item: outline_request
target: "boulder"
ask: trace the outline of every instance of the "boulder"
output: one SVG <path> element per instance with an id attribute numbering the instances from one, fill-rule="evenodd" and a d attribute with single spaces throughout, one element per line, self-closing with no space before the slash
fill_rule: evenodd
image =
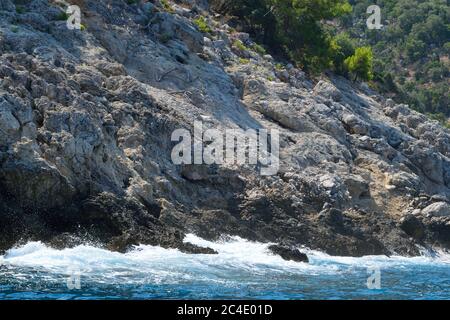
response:
<path id="1" fill-rule="evenodd" d="M 421 182 L 420 179 L 417 175 L 411 173 L 403 172 L 405 171 L 401 171 L 396 173 L 391 174 L 387 174 L 387 182 L 388 188 L 410 191 L 413 190 L 418 190 L 420 187 Z"/>
<path id="2" fill-rule="evenodd" d="M 356 134 L 365 135 L 368 133 L 369 129 L 369 125 L 364 121 L 355 115 L 353 114 L 346 114 L 342 119 L 342 121 L 348 132 L 352 134 Z"/>
<path id="3" fill-rule="evenodd" d="M 274 254 L 278 255 L 285 260 L 290 261 L 300 262 L 304 262 L 308 263 L 309 261 L 307 255 L 301 252 L 296 248 L 292 246 L 280 245 L 272 245 L 268 247 L 269 251 L 273 253 Z"/>
<path id="4" fill-rule="evenodd" d="M 44 159 L 40 158 L 35 145 L 28 139 L 25 139 L 15 144 L 7 158 L 0 168 L 0 188 L 3 188 L 8 194 L 12 195 L 18 204 L 24 208 L 43 209 L 47 209 L 59 207 L 71 202 L 75 192 L 74 187 L 69 183 L 68 179 L 61 174 L 57 168 L 48 164 Z"/>
<path id="5" fill-rule="evenodd" d="M 369 190 L 369 183 L 359 175 L 349 175 L 344 178 L 344 183 L 346 186 L 349 192 L 351 197 L 357 199 L 362 196 L 368 194 Z"/>
<path id="6" fill-rule="evenodd" d="M 334 86 L 334 85 L 329 82 L 321 80 L 317 84 L 314 88 L 314 94 L 318 96 L 323 96 L 329 99 L 331 99 L 335 101 L 341 101 L 342 99 L 342 95 L 341 91 Z"/>
<path id="7" fill-rule="evenodd" d="M 437 202 L 430 205 L 424 209 L 422 210 L 422 214 L 428 217 L 446 217 L 450 216 L 450 204 L 449 204 L 445 202 Z"/>
<path id="8" fill-rule="evenodd" d="M 421 140 L 411 144 L 407 150 L 405 150 L 406 155 L 411 161 L 413 163 L 420 168 L 425 175 L 432 181 L 439 184 L 444 184 L 444 164 L 442 155 L 433 148 L 429 148 L 429 144 Z"/>
<path id="9" fill-rule="evenodd" d="M 158 33 L 167 37 L 181 39 L 179 40 L 183 41 L 190 50 L 196 53 L 200 53 L 203 51 L 204 43 L 204 39 L 203 34 L 199 32 L 190 24 L 183 18 L 176 16 L 166 12 L 159 12 L 154 15 L 150 23 L 153 31 Z"/>
<path id="10" fill-rule="evenodd" d="M 423 223 L 415 216 L 411 214 L 408 214 L 400 220 L 400 228 L 408 235 L 419 241 L 423 239 L 425 235 L 425 227 Z"/>

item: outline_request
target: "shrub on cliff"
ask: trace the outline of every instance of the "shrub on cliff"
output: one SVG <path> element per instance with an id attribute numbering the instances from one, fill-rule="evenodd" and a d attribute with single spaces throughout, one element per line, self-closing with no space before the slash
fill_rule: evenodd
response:
<path id="1" fill-rule="evenodd" d="M 355 54 L 347 58 L 344 62 L 345 66 L 350 74 L 353 75 L 355 80 L 359 79 L 364 80 L 371 80 L 373 77 L 372 68 L 373 70 L 373 55 L 371 47 L 360 47 L 355 50 Z"/>
<path id="2" fill-rule="evenodd" d="M 332 38 L 325 29 L 322 22 L 351 12 L 351 7 L 347 0 L 325 0 L 321 1 L 303 0 L 213 0 L 213 5 L 219 10 L 239 17 L 258 40 L 269 46 L 275 53 L 284 54 L 305 68 L 311 71 L 315 71 L 330 67 L 333 63 L 331 51 Z"/>

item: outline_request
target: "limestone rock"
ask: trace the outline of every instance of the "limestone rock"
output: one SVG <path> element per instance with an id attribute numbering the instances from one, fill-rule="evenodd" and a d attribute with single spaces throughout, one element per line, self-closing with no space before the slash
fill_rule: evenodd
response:
<path id="1" fill-rule="evenodd" d="M 450 216 L 450 205 L 446 202 L 437 202 L 430 205 L 424 209 L 422 210 L 422 214 L 428 217 L 446 217 Z"/>
<path id="2" fill-rule="evenodd" d="M 61 247 L 75 245 L 84 237 L 115 250 L 124 251 L 134 245 L 142 243 L 200 253 L 212 251 L 183 243 L 184 234 L 193 232 L 212 241 L 229 234 L 267 243 L 289 243 L 288 248 L 303 245 L 335 255 L 396 254 L 418 254 L 417 245 L 450 247 L 448 236 L 448 198 L 450 194 L 450 134 L 444 127 L 407 107 L 386 99 L 367 88 L 331 74 L 316 83 L 303 71 L 284 61 L 282 70 L 276 58 L 254 52 L 252 38 L 248 33 L 236 32 L 211 10 L 207 0 L 168 1 L 174 10 L 166 11 L 158 1 L 129 5 L 124 1 L 81 0 L 84 30 L 69 30 L 64 22 L 57 19 L 61 9 L 43 0 L 20 1 L 26 12 L 16 12 L 14 1 L 0 0 L 0 250 L 8 249 L 19 241 L 38 240 Z M 279 130 L 279 170 L 272 176 L 261 176 L 261 164 L 174 165 L 170 155 L 176 142 L 171 140 L 174 130 L 184 129 L 192 133 L 194 121 L 201 121 L 205 129 L 228 130 Z M 201 15 L 206 18 L 213 33 L 201 33 L 193 20 Z M 401 220 L 405 212 L 412 213 L 424 225 L 424 229 L 412 218 Z M 249 49 L 232 48 L 238 39 Z"/>
<path id="3" fill-rule="evenodd" d="M 340 101 L 342 98 L 342 93 L 332 84 L 326 81 L 322 80 L 317 83 L 317 84 L 314 88 L 314 94 L 322 96 L 331 99 L 335 101 Z"/>

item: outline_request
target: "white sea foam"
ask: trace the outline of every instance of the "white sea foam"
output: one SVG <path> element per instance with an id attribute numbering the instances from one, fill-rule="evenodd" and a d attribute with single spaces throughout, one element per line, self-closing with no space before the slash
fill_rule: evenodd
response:
<path id="1" fill-rule="evenodd" d="M 123 254 L 109 251 L 89 246 L 80 246 L 70 249 L 58 250 L 50 248 L 39 242 L 31 242 L 21 247 L 9 250 L 4 256 L 0 256 L 0 265 L 9 266 L 38 268 L 47 272 L 62 274 L 74 268 L 79 269 L 83 275 L 103 283 L 131 282 L 150 283 L 173 283 L 188 282 L 192 280 L 225 283 L 232 281 L 239 281 L 239 277 L 263 277 L 267 274 L 317 275 L 322 274 L 342 274 L 353 268 L 365 268 L 371 266 L 382 268 L 398 267 L 414 265 L 450 265 L 450 255 L 443 253 L 428 254 L 420 257 L 409 258 L 401 257 L 370 256 L 359 258 L 330 256 L 321 252 L 310 250 L 306 250 L 310 260 L 309 264 L 286 261 L 268 251 L 269 244 L 253 242 L 237 237 L 228 237 L 221 241 L 210 242 L 191 234 L 186 237 L 185 241 L 202 246 L 212 248 L 217 251 L 219 255 L 198 255 L 184 254 L 177 250 L 142 245 L 127 253 Z"/>

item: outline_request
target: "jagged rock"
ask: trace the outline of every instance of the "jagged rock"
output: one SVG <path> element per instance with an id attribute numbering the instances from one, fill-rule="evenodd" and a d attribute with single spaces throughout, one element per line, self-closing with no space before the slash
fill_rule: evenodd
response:
<path id="1" fill-rule="evenodd" d="M 388 186 L 394 188 L 406 191 L 409 191 L 420 190 L 420 179 L 417 175 L 405 172 L 399 172 L 391 175 L 387 174 L 387 179 L 386 181 Z"/>
<path id="2" fill-rule="evenodd" d="M 0 145 L 4 145 L 15 140 L 17 140 L 20 134 L 19 131 L 21 126 L 19 122 L 13 115 L 9 110 L 2 109 L 0 104 L 0 130 L 1 134 L 0 139 Z"/>
<path id="3" fill-rule="evenodd" d="M 414 215 L 410 214 L 412 215 L 407 215 L 400 220 L 400 226 L 403 231 L 408 235 L 419 241 L 423 240 L 423 239 L 425 235 L 425 227 L 423 223 Z"/>
<path id="4" fill-rule="evenodd" d="M 309 261 L 307 255 L 301 252 L 296 248 L 283 245 L 272 245 L 268 247 L 269 251 L 281 257 L 285 260 L 290 261 L 300 262 L 304 262 L 308 263 Z"/>
<path id="5" fill-rule="evenodd" d="M 342 121 L 347 129 L 348 132 L 352 134 L 356 134 L 365 135 L 369 132 L 369 128 L 368 124 L 355 115 L 353 114 L 346 114 L 342 119 Z"/>
<path id="6" fill-rule="evenodd" d="M 436 217 L 427 222 L 427 229 L 430 231 L 429 234 L 436 242 L 442 246 L 447 247 L 450 245 L 450 221 L 449 217 Z"/>
<path id="7" fill-rule="evenodd" d="M 335 101 L 340 101 L 342 98 L 342 93 L 332 84 L 326 81 L 320 80 L 314 88 L 314 94 L 317 95 L 325 97 L 331 99 Z"/>
<path id="8" fill-rule="evenodd" d="M 155 14 L 150 22 L 153 31 L 158 33 L 162 35 L 166 38 L 177 38 L 183 41 L 187 46 L 190 50 L 196 53 L 201 53 L 203 50 L 204 42 L 204 38 L 202 34 L 196 31 L 196 30 L 191 24 L 183 23 L 183 19 L 175 15 L 165 12 L 160 12 Z"/>
<path id="9" fill-rule="evenodd" d="M 11 11 L 15 11 L 16 9 L 14 3 L 9 0 L 0 0 L 0 10 Z"/>
<path id="10" fill-rule="evenodd" d="M 425 146 L 423 141 L 417 141 L 409 146 L 405 153 L 408 158 L 415 164 L 420 167 L 424 174 L 431 180 L 442 185 L 444 181 L 443 160 L 442 155 L 437 152 L 431 148 Z"/>
<path id="11" fill-rule="evenodd" d="M 210 170 L 209 168 L 205 166 L 191 165 L 184 165 L 182 169 L 181 174 L 185 179 L 192 181 L 198 181 L 207 180 L 210 175 Z"/>
<path id="12" fill-rule="evenodd" d="M 437 202 L 430 205 L 424 209 L 422 210 L 422 214 L 428 217 L 440 217 L 444 216 L 446 217 L 450 216 L 450 205 L 446 202 Z"/>
<path id="13" fill-rule="evenodd" d="M 212 241 L 224 234 L 238 235 L 253 240 L 276 243 L 286 240 L 337 255 L 389 254 L 418 254 L 416 239 L 407 238 L 399 225 L 403 212 L 417 212 L 439 201 L 438 215 L 445 211 L 444 199 L 433 195 L 450 195 L 450 135 L 439 123 L 428 120 L 405 105 L 397 105 L 365 87 L 332 75 L 316 84 L 302 71 L 286 63 L 286 70 L 279 74 L 273 56 L 261 56 L 250 50 L 241 51 L 231 48 L 238 38 L 249 48 L 254 43 L 249 34 L 235 32 L 209 10 L 207 1 L 169 2 L 175 10 L 166 12 L 159 2 L 130 5 L 123 1 L 81 0 L 84 30 L 69 30 L 64 22 L 57 19 L 61 9 L 44 1 L 20 1 L 26 12 L 19 15 L 12 1 L 0 0 L 0 250 L 9 248 L 20 240 L 41 240 L 62 247 L 77 243 L 80 234 L 109 248 L 122 251 L 136 244 L 143 243 L 194 252 L 211 251 L 183 244 L 184 233 L 193 232 Z M 209 166 L 176 165 L 171 161 L 172 133 L 177 129 L 189 129 L 200 119 L 206 127 L 223 131 L 230 129 L 277 129 L 280 134 L 280 161 L 277 175 L 266 177 L 260 175 L 260 165 L 231 163 Z M 448 216 L 428 217 L 424 214 L 416 217 L 426 225 L 421 245 L 450 247 L 446 237 Z M 206 17 L 213 35 L 201 33 L 192 20 L 201 15 Z M 411 233 L 421 238 L 413 227 Z"/>
<path id="14" fill-rule="evenodd" d="M 438 194 L 431 196 L 431 200 L 437 202 L 445 202 L 450 203 L 450 199 L 448 195 Z"/>
<path id="15" fill-rule="evenodd" d="M 395 103 L 392 99 L 388 98 L 390 99 L 386 99 L 385 105 L 386 107 L 391 108 L 395 106 Z"/>
<path id="16" fill-rule="evenodd" d="M 365 195 L 367 196 L 369 191 L 369 183 L 364 179 L 360 176 L 354 175 L 350 175 L 345 178 L 344 182 L 349 191 L 352 198 L 356 198 L 357 199 Z"/>
<path id="17" fill-rule="evenodd" d="M 40 158 L 37 146 L 30 140 L 25 139 L 14 144 L 11 151 L 0 167 L 0 186 L 6 189 L 9 193 L 21 207 L 41 209 L 46 208 L 53 208 L 64 205 L 68 201 L 75 195 L 75 190 L 66 178 L 54 167 L 48 164 L 44 159 Z"/>
<path id="18" fill-rule="evenodd" d="M 215 255 L 219 253 L 213 249 L 210 248 L 200 247 L 196 245 L 189 243 L 185 243 L 181 246 L 180 250 L 183 252 L 193 254 L 204 254 Z"/>

